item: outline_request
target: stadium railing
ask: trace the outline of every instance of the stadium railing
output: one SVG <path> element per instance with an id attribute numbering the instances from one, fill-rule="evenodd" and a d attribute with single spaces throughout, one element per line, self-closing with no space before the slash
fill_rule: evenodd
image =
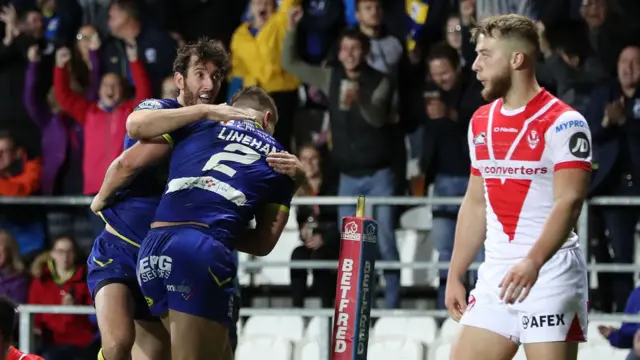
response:
<path id="1" fill-rule="evenodd" d="M 19 310 L 20 346 L 21 351 L 29 352 L 32 348 L 33 340 L 33 314 L 42 313 L 67 314 L 94 314 L 93 306 L 50 306 L 22 305 Z M 597 197 L 585 202 L 576 230 L 580 235 L 582 249 L 585 253 L 588 249 L 588 206 L 640 206 L 640 197 Z M 461 203 L 462 198 L 412 197 L 368 197 L 366 213 L 371 215 L 375 206 L 384 205 L 417 206 L 440 205 L 457 205 Z M 31 197 L 0 197 L 0 205 L 67 206 L 87 206 L 91 204 L 92 197 L 56 197 L 35 196 Z M 268 315 L 281 315 L 316 316 L 330 319 L 334 311 L 330 309 L 316 309 L 246 308 L 241 310 L 241 316 Z M 309 261 L 279 262 L 247 261 L 239 264 L 241 268 L 252 269 L 265 267 L 318 268 L 336 268 L 337 261 Z M 298 197 L 293 200 L 292 205 L 355 205 L 357 197 Z M 447 317 L 446 312 L 437 310 L 389 310 L 373 309 L 371 316 L 375 317 L 386 316 L 422 316 Z M 418 262 L 411 263 L 383 262 L 376 264 L 376 269 L 435 269 L 448 268 L 448 263 Z M 592 264 L 588 266 L 589 272 L 614 272 L 619 273 L 640 272 L 638 268 L 632 264 Z M 619 321 L 640 322 L 640 315 L 606 314 L 592 314 L 589 319 L 599 321 Z M 329 339 L 330 326 L 327 325 L 325 337 Z M 478 268 L 475 263 L 472 268 Z"/>

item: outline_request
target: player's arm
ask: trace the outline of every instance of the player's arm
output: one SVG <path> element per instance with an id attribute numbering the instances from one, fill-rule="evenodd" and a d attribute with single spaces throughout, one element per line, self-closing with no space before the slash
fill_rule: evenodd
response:
<path id="1" fill-rule="evenodd" d="M 577 221 L 584 201 L 586 197 L 591 173 L 591 135 L 586 121 L 578 112 L 570 111 L 561 115 L 545 134 L 546 145 L 554 161 L 553 206 L 539 238 L 526 257 L 539 269 L 561 248 Z"/>
<path id="2" fill-rule="evenodd" d="M 184 127 L 202 120 L 224 121 L 235 120 L 256 120 L 256 112 L 223 104 L 217 105 L 200 104 L 172 109 L 164 109 L 159 101 L 151 99 L 141 102 L 129 116 L 126 124 L 128 135 L 134 139 L 152 139 L 172 132 Z"/>
<path id="3" fill-rule="evenodd" d="M 469 183 L 460 208 L 457 220 L 452 256 L 448 275 L 451 279 L 460 280 L 469 268 L 482 245 L 485 239 L 486 233 L 486 207 L 484 193 L 484 185 L 483 180 L 477 169 L 473 169 L 469 179 Z"/>
<path id="4" fill-rule="evenodd" d="M 468 142 L 470 151 L 471 165 L 471 173 L 468 186 L 459 211 L 458 216 L 455 233 L 452 257 L 448 275 L 450 279 L 460 280 L 471 265 L 477 253 L 480 249 L 485 239 L 486 233 L 486 207 L 484 193 L 484 183 L 476 161 L 473 128 L 473 115 L 468 130 Z"/>
<path id="5" fill-rule="evenodd" d="M 270 204 L 262 209 L 255 217 L 256 225 L 254 229 L 249 229 L 246 234 L 235 241 L 235 248 L 239 251 L 247 253 L 256 256 L 266 256 L 271 252 L 277 243 L 285 227 L 289 217 L 289 213 L 288 208 L 284 209 L 281 205 Z"/>
<path id="6" fill-rule="evenodd" d="M 107 170 L 104 180 L 101 187 L 92 204 L 91 209 L 95 212 L 101 210 L 117 192 L 123 188 L 131 182 L 139 171 L 164 159 L 171 152 L 171 146 L 164 137 L 158 137 L 151 140 L 142 140 L 126 150 L 117 158 L 111 164 Z"/>

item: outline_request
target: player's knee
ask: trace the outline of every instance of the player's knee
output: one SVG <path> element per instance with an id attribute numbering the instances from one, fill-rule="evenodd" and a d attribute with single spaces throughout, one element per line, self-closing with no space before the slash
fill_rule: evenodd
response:
<path id="1" fill-rule="evenodd" d="M 131 352 L 134 344 L 135 338 L 134 334 L 131 336 L 119 336 L 108 339 L 102 338 L 102 353 L 105 360 L 126 360 L 130 359 Z"/>

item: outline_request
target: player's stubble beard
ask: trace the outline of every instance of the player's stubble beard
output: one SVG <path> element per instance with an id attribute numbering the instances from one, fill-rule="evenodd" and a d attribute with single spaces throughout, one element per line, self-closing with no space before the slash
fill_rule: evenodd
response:
<path id="1" fill-rule="evenodd" d="M 185 104 L 185 106 L 189 106 L 196 105 L 198 101 L 199 97 L 193 92 L 192 92 L 188 86 L 185 86 L 184 89 L 183 100 Z"/>
<path id="2" fill-rule="evenodd" d="M 497 75 L 494 79 L 490 80 L 488 86 L 485 86 L 481 93 L 483 97 L 486 101 L 490 102 L 503 97 L 507 94 L 512 85 L 511 75 L 509 71 L 505 71 L 504 73 Z"/>

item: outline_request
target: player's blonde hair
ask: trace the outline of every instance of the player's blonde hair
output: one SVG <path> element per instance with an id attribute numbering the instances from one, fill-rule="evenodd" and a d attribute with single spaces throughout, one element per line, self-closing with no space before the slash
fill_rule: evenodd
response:
<path id="1" fill-rule="evenodd" d="M 525 49 L 532 57 L 537 58 L 540 53 L 540 38 L 538 28 L 533 20 L 521 15 L 512 14 L 489 17 L 480 22 L 475 28 L 471 30 L 471 40 L 474 44 L 480 35 L 487 37 L 514 40 L 523 45 Z"/>

